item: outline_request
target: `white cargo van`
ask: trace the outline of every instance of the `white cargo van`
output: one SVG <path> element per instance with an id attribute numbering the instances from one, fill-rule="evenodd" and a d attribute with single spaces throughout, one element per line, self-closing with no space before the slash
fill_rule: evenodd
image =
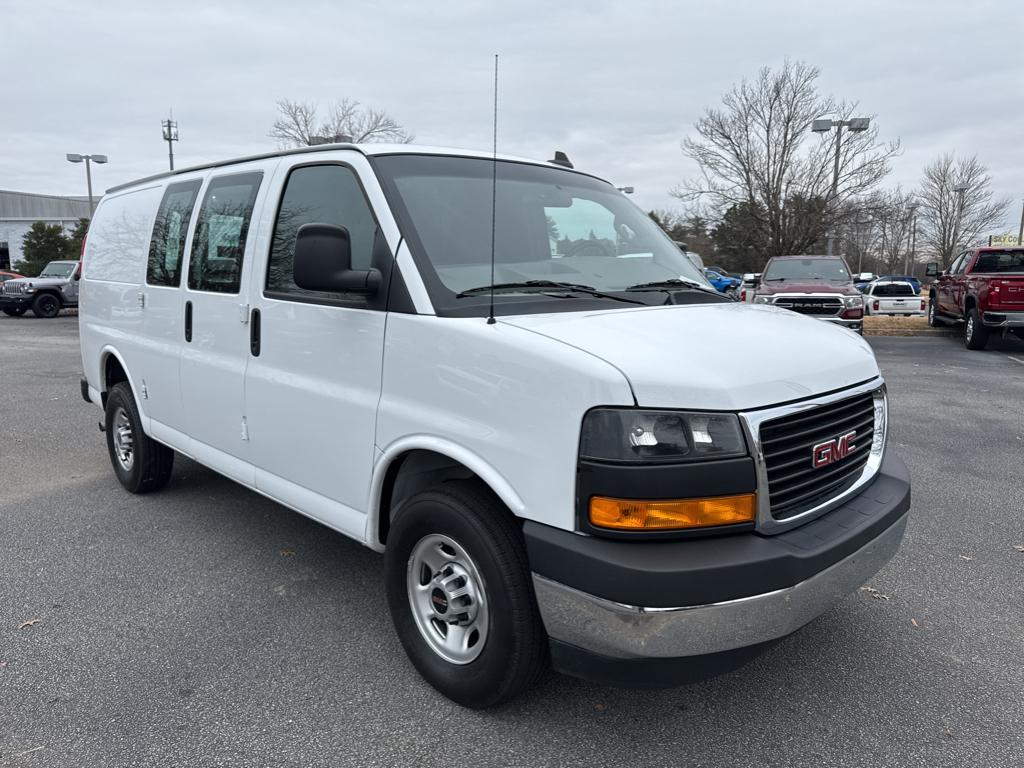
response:
<path id="1" fill-rule="evenodd" d="M 383 553 L 390 613 L 411 662 L 433 686 L 464 706 L 485 707 L 508 699 L 533 682 L 546 663 L 584 678 L 631 686 L 668 686 L 734 668 L 854 592 L 893 555 L 903 535 L 910 498 L 907 469 L 886 445 L 886 389 L 869 346 L 853 333 L 785 310 L 733 302 L 718 294 L 660 229 L 611 185 L 557 161 L 543 162 L 407 146 L 329 145 L 181 170 L 110 190 L 97 208 L 84 253 L 80 314 L 84 398 L 103 408 L 108 451 L 118 480 L 132 493 L 152 492 L 168 484 L 176 451 Z M 719 354 L 732 341 L 747 351 L 740 357 Z"/>

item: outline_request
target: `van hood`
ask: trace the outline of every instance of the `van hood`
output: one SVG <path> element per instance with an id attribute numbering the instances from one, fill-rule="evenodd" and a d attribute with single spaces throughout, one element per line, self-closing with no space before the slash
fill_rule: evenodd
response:
<path id="1" fill-rule="evenodd" d="M 638 405 L 647 407 L 720 410 L 746 410 L 796 400 L 847 387 L 880 375 L 872 349 L 861 337 L 845 329 L 770 305 L 718 304 L 655 307 L 501 317 L 500 322 L 545 336 L 600 357 L 623 373 L 630 384 Z"/>

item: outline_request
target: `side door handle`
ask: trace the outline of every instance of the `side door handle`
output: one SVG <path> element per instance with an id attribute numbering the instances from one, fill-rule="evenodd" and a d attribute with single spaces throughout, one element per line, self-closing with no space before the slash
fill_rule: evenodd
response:
<path id="1" fill-rule="evenodd" d="M 250 351 L 253 356 L 259 356 L 261 348 L 261 314 L 258 308 L 251 309 L 250 326 Z"/>
<path id="2" fill-rule="evenodd" d="M 190 343 L 192 339 L 193 306 L 191 301 L 186 301 L 185 305 L 184 324 L 185 341 Z"/>

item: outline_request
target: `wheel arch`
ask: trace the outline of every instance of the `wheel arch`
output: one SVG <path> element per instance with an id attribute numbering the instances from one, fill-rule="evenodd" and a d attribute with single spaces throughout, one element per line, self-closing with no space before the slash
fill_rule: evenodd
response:
<path id="1" fill-rule="evenodd" d="M 525 504 L 505 478 L 483 458 L 462 446 L 434 436 L 411 436 L 394 442 L 382 452 L 374 467 L 365 539 L 369 546 L 378 551 L 384 551 L 393 514 L 408 497 L 438 483 L 453 479 L 476 479 L 484 485 L 518 518 L 525 514 Z"/>
<path id="2" fill-rule="evenodd" d="M 149 433 L 149 421 L 144 408 L 134 381 L 121 353 L 112 346 L 108 345 L 101 348 L 99 372 L 101 376 L 100 387 L 101 405 L 105 410 L 109 392 L 112 387 L 122 381 L 128 383 L 147 434 Z"/>

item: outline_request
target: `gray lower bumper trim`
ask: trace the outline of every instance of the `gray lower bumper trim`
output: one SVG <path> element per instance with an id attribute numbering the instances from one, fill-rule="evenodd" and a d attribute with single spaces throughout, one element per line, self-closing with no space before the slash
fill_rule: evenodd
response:
<path id="1" fill-rule="evenodd" d="M 550 637 L 596 653 L 615 658 L 672 658 L 716 653 L 772 640 L 790 634 L 835 605 L 847 595 L 855 591 L 882 568 L 895 554 L 903 537 L 907 520 L 905 516 L 860 550 L 812 577 L 791 587 L 717 604 L 671 608 L 648 608 L 619 604 L 574 589 L 534 574 L 533 580 L 541 615 Z"/>

